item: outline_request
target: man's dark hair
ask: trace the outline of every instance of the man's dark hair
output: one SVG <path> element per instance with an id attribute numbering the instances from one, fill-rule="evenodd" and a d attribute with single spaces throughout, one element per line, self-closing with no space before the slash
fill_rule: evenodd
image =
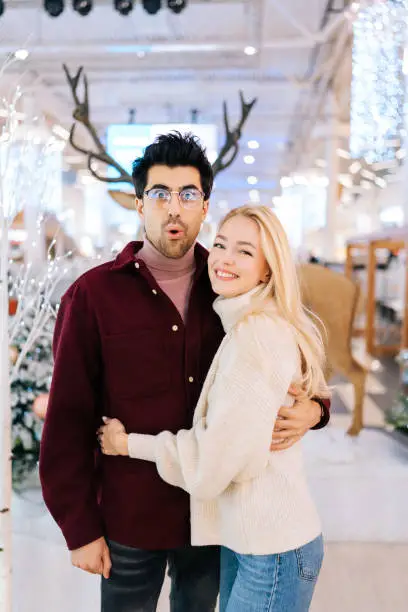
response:
<path id="1" fill-rule="evenodd" d="M 214 177 L 212 167 L 206 155 L 205 150 L 201 145 L 197 137 L 190 133 L 183 135 L 179 132 L 175 131 L 170 133 L 158 136 L 154 142 L 145 149 L 143 156 L 138 158 L 133 162 L 132 171 L 132 176 L 137 198 L 142 198 L 147 182 L 147 175 L 150 168 L 155 165 L 165 165 L 170 167 L 185 166 L 191 166 L 196 168 L 200 174 L 202 187 L 206 201 L 209 199 L 213 185 Z"/>

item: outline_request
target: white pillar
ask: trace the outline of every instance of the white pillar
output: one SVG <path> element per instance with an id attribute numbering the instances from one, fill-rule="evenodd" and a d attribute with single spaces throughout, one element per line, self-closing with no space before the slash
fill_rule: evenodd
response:
<path id="1" fill-rule="evenodd" d="M 336 217 L 338 202 L 338 188 L 340 165 L 337 150 L 339 148 L 338 131 L 338 124 L 335 113 L 330 119 L 330 126 L 329 135 L 326 142 L 326 158 L 328 183 L 326 205 L 326 220 L 324 238 L 324 249 L 323 253 L 324 259 L 331 261 L 336 258 Z"/>

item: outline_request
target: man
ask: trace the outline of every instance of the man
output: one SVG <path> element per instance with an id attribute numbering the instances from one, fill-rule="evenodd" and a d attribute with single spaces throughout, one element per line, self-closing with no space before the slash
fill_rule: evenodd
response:
<path id="1" fill-rule="evenodd" d="M 191 426 L 194 409 L 208 369 L 223 336 L 221 324 L 211 307 L 214 299 L 206 268 L 207 251 L 195 242 L 206 215 L 213 182 L 213 173 L 205 154 L 194 138 L 176 133 L 159 137 L 134 164 L 133 175 L 136 193 L 136 207 L 144 222 L 146 237 L 144 243 L 129 243 L 115 260 L 88 271 L 70 287 L 62 299 L 54 336 L 55 367 L 41 449 L 40 471 L 45 501 L 66 539 L 74 565 L 88 572 L 102 574 L 102 612 L 154 612 L 168 565 L 171 579 L 171 612 L 213 612 L 218 592 L 219 552 L 217 547 L 192 548 L 189 544 L 189 498 L 185 492 L 162 482 L 153 463 L 121 457 L 102 456 L 96 449 L 96 433 L 103 415 L 120 419 L 129 431 L 155 434 L 166 429 L 174 432 Z M 289 447 L 313 426 L 324 426 L 329 419 L 328 406 L 311 401 L 296 404 L 295 408 L 282 408 L 275 438 L 277 450 Z"/>

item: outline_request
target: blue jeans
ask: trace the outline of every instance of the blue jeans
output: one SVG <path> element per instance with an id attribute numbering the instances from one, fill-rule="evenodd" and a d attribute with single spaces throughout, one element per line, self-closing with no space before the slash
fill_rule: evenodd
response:
<path id="1" fill-rule="evenodd" d="M 170 608 L 171 612 L 214 612 L 219 588 L 219 575 L 220 553 L 219 547 L 188 547 L 183 549 L 150 551 L 125 546 L 115 542 L 108 541 L 111 557 L 112 567 L 109 579 L 102 578 L 101 589 L 101 612 L 155 612 L 165 576 L 167 565 L 171 581 Z"/>
<path id="2" fill-rule="evenodd" d="M 308 612 L 323 559 L 323 540 L 320 536 L 311 542 L 297 549 L 284 553 L 269 555 L 250 555 L 238 554 L 225 547 L 221 547 L 220 612 Z"/>

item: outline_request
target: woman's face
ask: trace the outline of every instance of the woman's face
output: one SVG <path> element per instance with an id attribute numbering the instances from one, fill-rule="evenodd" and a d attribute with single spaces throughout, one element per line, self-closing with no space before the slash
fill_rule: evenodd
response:
<path id="1" fill-rule="evenodd" d="M 259 230 L 255 221 L 246 217 L 239 215 L 225 222 L 221 227 L 216 237 L 208 258 L 209 275 L 214 292 L 226 298 L 238 296 L 251 290 L 261 283 L 267 281 L 269 269 L 261 247 Z"/>

